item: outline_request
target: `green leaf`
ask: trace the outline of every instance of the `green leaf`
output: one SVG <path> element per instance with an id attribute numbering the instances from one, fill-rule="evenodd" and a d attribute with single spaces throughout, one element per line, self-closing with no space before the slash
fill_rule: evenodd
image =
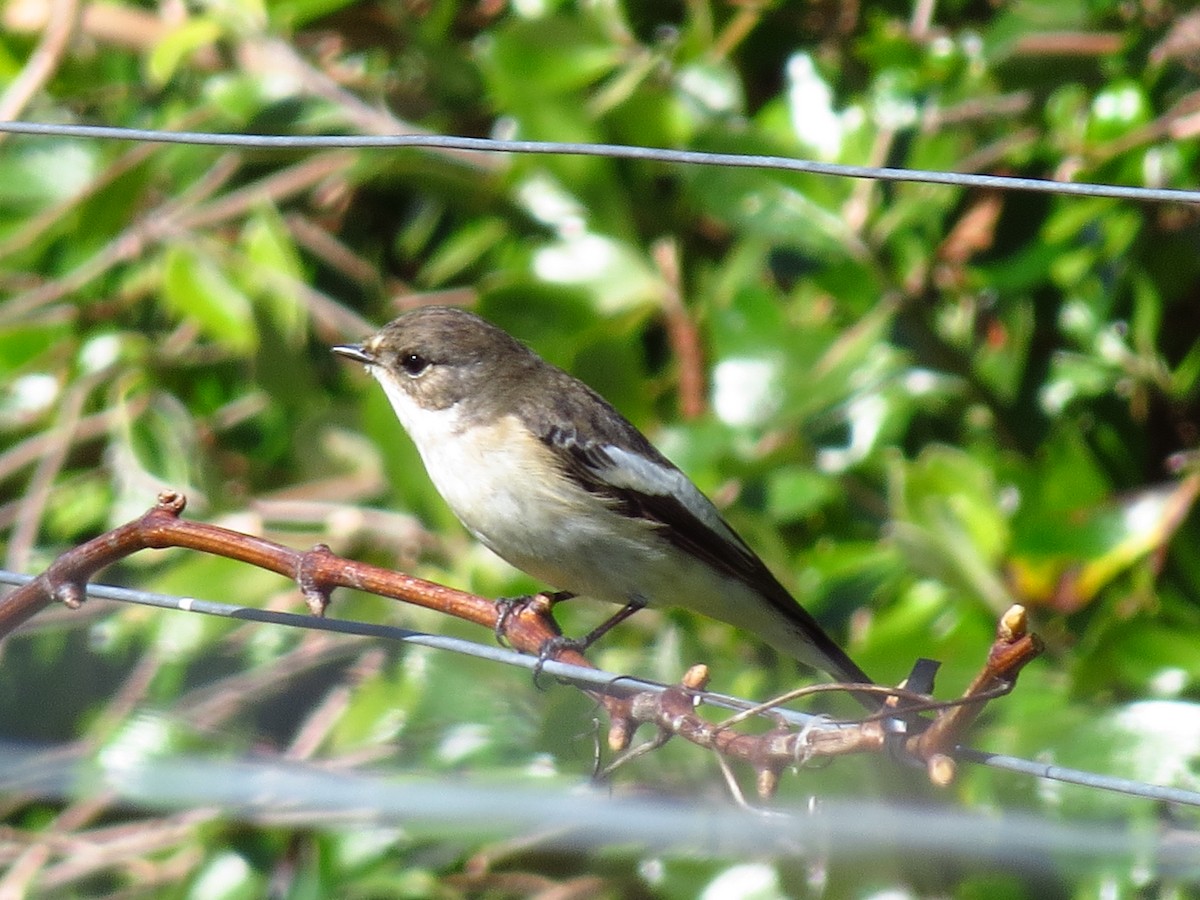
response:
<path id="1" fill-rule="evenodd" d="M 509 24 L 491 36 L 483 57 L 494 90 L 501 101 L 519 107 L 586 86 L 616 67 L 622 56 L 619 50 L 585 22 L 563 16 L 552 16 L 534 21 L 509 20 Z"/>
<path id="2" fill-rule="evenodd" d="M 483 218 L 461 228 L 453 235 L 442 242 L 422 266 L 418 279 L 423 286 L 434 288 L 443 286 L 462 276 L 464 270 L 477 265 L 483 256 L 507 236 L 508 232 L 504 222 L 495 218 Z"/>
<path id="3" fill-rule="evenodd" d="M 222 26 L 213 18 L 200 16 L 187 19 L 160 39 L 147 59 L 146 70 L 151 83 L 159 87 L 165 85 L 190 55 L 200 48 L 213 45 L 222 35 Z"/>
<path id="4" fill-rule="evenodd" d="M 53 202 L 64 200 L 77 194 L 97 176 L 100 159 L 99 148 L 94 144 L 73 140 L 54 139 L 45 141 L 18 144 L 13 141 L 0 158 L 0 222 L 15 215 L 19 217 Z M 1 234 L 10 233 L 15 227 L 27 224 L 23 219 L 6 222 Z"/>
<path id="5" fill-rule="evenodd" d="M 1000 613 L 1014 602 L 998 575 L 997 566 L 1009 546 L 1010 532 L 1007 518 L 1001 508 L 999 492 L 991 468 L 955 447 L 929 446 L 911 464 L 894 454 L 889 469 L 889 492 L 892 517 L 892 535 L 916 571 L 940 578 L 988 603 L 992 610 Z"/>
<path id="6" fill-rule="evenodd" d="M 179 317 L 193 321 L 204 334 L 235 355 L 249 355 L 257 348 L 258 334 L 250 302 L 212 259 L 197 250 L 177 244 L 167 249 L 163 275 L 163 297 L 170 309 Z"/>
<path id="7" fill-rule="evenodd" d="M 837 484 L 827 476 L 803 466 L 788 466 L 772 471 L 767 481 L 767 509 L 772 518 L 784 522 L 800 520 L 812 514 L 837 497 Z"/>
<path id="8" fill-rule="evenodd" d="M 284 223 L 272 207 L 259 210 L 248 222 L 242 233 L 240 242 L 248 264 L 237 272 L 248 293 L 253 294 L 266 316 L 286 345 L 293 348 L 300 347 L 306 336 L 308 321 L 308 307 L 297 288 L 305 282 L 305 275 L 299 255 Z"/>

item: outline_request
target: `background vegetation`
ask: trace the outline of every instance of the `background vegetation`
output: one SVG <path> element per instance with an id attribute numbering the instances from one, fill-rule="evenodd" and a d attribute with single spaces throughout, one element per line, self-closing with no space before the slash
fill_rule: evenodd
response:
<path id="1" fill-rule="evenodd" d="M 883 682 L 902 679 L 917 655 L 941 659 L 940 693 L 961 690 L 1009 602 L 1028 604 L 1049 651 L 973 733 L 976 747 L 1196 788 L 1200 722 L 1200 523 L 1193 514 L 1200 394 L 1200 219 L 1195 208 L 588 158 L 403 151 L 259 152 L 8 137 L 0 147 L 0 520 L 7 568 L 38 573 L 60 552 L 144 510 L 163 485 L 187 491 L 191 514 L 303 546 L 313 543 L 489 595 L 513 595 L 541 587 L 475 548 L 440 502 L 377 388 L 327 351 L 420 302 L 466 303 L 602 391 L 709 492 L 807 607 Z M 243 0 L 205 4 L 14 0 L 3 8 L 0 109 L 6 117 L 176 129 L 287 134 L 430 132 L 637 144 L 1140 185 L 1195 187 L 1200 126 L 1200 17 L 1170 0 L 866 3 Z M 591 706 L 571 689 L 536 692 L 526 674 L 438 653 L 94 602 L 80 612 L 50 611 L 2 650 L 0 737 L 164 760 L 183 752 L 232 761 L 248 753 L 523 784 L 552 772 L 582 782 L 592 767 Z M 257 826 L 221 814 L 168 833 L 155 813 L 94 807 L 9 799 L 3 815 L 24 839 L 135 823 L 159 839 L 78 874 L 48 864 L 31 883 L 70 894 L 422 896 L 549 887 L 691 897 L 739 859 L 651 860 L 639 850 L 555 854 L 469 835 Z M 964 896 L 1085 896 L 1178 888 L 1153 869 L 1099 868 L 1084 875 L 950 868 L 880 852 L 813 876 L 799 860 L 776 860 L 764 892 L 858 895 L 886 888 Z M 681 614 L 643 613 L 593 654 L 602 667 L 674 681 L 692 661 L 708 661 L 721 690 L 757 698 L 795 683 L 796 671 L 744 634 Z M 134 557 L 105 580 L 250 605 L 299 608 L 288 583 L 224 561 L 175 552 Z M 952 806 L 1155 824 L 1161 812 L 1146 803 L 974 769 L 945 798 Z M 618 773 L 614 790 L 719 798 L 725 790 L 711 757 L 672 744 Z M 783 798 L 877 796 L 890 776 L 878 760 L 849 760 L 787 779 Z M 491 637 L 367 596 L 338 596 L 335 615 Z M 563 612 L 566 631 L 581 631 L 605 612 L 584 604 Z M 55 24 L 78 24 L 56 47 Z"/>

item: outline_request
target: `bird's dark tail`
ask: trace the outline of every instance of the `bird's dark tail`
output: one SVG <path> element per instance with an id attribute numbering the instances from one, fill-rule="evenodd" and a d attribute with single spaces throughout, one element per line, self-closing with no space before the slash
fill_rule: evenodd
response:
<path id="1" fill-rule="evenodd" d="M 851 684 L 876 684 L 802 606 L 788 595 L 788 604 L 773 604 L 778 611 L 783 612 L 788 620 L 787 635 L 772 635 L 768 640 L 780 651 L 806 664 L 829 674 L 837 682 Z M 865 708 L 874 714 L 883 708 L 886 694 L 861 691 L 849 691 L 851 695 Z"/>

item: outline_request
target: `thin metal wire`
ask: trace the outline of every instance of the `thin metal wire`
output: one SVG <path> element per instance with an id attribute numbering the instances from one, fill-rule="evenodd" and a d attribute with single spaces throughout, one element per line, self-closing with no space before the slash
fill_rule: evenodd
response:
<path id="1" fill-rule="evenodd" d="M 1177 803 L 1195 806 L 1200 805 L 1200 792 L 1179 788 L 1148 784 L 1129 779 L 1083 771 L 1000 754 L 995 754 L 960 745 L 955 750 L 956 758 L 990 767 L 1021 774 L 1165 802 Z"/>
<path id="2" fill-rule="evenodd" d="M 487 646 L 461 639 L 424 633 L 399 627 L 273 611 L 105 585 L 89 584 L 86 591 L 89 597 L 250 621 L 378 638 L 430 647 L 532 670 L 536 664 L 536 658 L 500 647 Z M 978 750 L 960 745 L 954 755 L 962 760 L 1015 773 L 1160 801 L 1200 807 L 1200 791 L 1156 785 Z M 668 686 L 642 679 L 548 660 L 542 670 L 575 686 L 597 688 L 625 695 L 646 691 L 660 693 Z M 699 693 L 704 702 L 724 708 L 743 709 L 751 705 L 748 701 L 717 694 Z M 777 709 L 773 713 L 800 727 L 810 726 L 820 718 L 791 709 Z M 0 569 L 0 584 L 23 585 L 35 577 Z M 822 721 L 819 727 L 837 727 L 836 723 Z"/>
<path id="3" fill-rule="evenodd" d="M 0 132 L 38 136 L 52 136 L 278 150 L 291 149 L 387 149 L 416 148 L 611 157 L 665 163 L 764 169 L 858 178 L 1160 202 L 1200 203 L 1200 191 L 1051 181 L 1043 179 L 824 163 L 785 157 L 684 151 L 623 145 L 500 140 L 439 135 L 245 135 L 28 122 L 0 122 Z M 437 648 L 532 670 L 537 660 L 507 649 L 389 626 L 270 611 L 102 585 L 88 585 L 88 595 L 92 597 L 273 624 L 381 638 Z M 1169 802 L 1200 806 L 1200 792 L 1160 786 L 961 747 L 955 752 L 959 758 L 1007 771 Z M 643 691 L 661 692 L 667 687 L 657 683 L 548 660 L 545 672 L 580 687 L 598 688 L 626 695 Z M 745 709 L 749 702 L 716 694 L 704 694 L 704 701 L 724 708 Z M 796 710 L 776 710 L 795 725 L 810 725 L 812 717 Z M 32 580 L 30 576 L 0 571 L 0 583 L 19 584 Z"/>
<path id="4" fill-rule="evenodd" d="M 0 740 L 0 793 L 65 801 L 78 800 L 81 784 L 110 795 L 115 803 L 141 810 L 220 810 L 223 817 L 281 827 L 353 829 L 403 827 L 406 840 L 421 842 L 452 836 L 456 841 L 536 836 L 537 846 L 577 853 L 586 848 L 645 848 L 661 853 L 746 859 L 837 860 L 854 865 L 882 855 L 982 862 L 1028 877 L 1038 871 L 1060 881 L 1065 874 L 1090 877 L 1117 866 L 1151 872 L 1169 885 L 1200 879 L 1200 860 L 1184 829 L 1148 829 L 1132 823 L 1059 819 L 1055 816 L 880 803 L 861 798 L 824 798 L 818 804 L 775 803 L 767 813 L 701 798 L 614 795 L 603 787 L 586 790 L 575 779 L 513 774 L 501 781 L 463 774 L 431 773 L 392 768 L 367 771 L 307 766 L 291 759 L 209 758 L 177 752 L 163 759 L 148 751 L 96 752 L 80 747 L 11 745 Z"/>
<path id="5" fill-rule="evenodd" d="M 430 647 L 532 670 L 537 666 L 537 658 L 498 646 L 489 646 L 448 636 L 434 635 L 400 627 L 294 613 L 281 612 L 100 584 L 87 584 L 87 597 L 249 621 L 383 639 Z M 547 660 L 541 668 L 547 674 L 577 686 L 599 688 L 625 696 L 644 691 L 662 692 L 667 686 L 630 677 L 619 676 L 596 669 Z M 35 577 L 0 569 L 0 583 L 21 585 L 33 581 Z"/>
<path id="6" fill-rule="evenodd" d="M 37 136 L 52 136 L 278 150 L 347 148 L 351 149 L 410 148 L 607 157 L 665 163 L 779 170 L 802 173 L 901 182 L 917 182 L 963 187 L 1159 202 L 1200 203 L 1200 190 L 1171 189 L 1056 181 L 1032 178 L 825 163 L 788 157 L 704 152 L 612 144 L 505 140 L 439 135 L 265 135 L 213 133 L 13 121 L 0 123 L 0 132 Z"/>

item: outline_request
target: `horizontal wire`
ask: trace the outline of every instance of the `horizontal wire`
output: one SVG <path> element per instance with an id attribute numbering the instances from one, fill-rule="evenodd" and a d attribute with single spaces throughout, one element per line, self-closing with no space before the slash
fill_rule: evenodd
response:
<path id="1" fill-rule="evenodd" d="M 426 633 L 400 627 L 294 613 L 275 611 L 107 585 L 87 584 L 87 597 L 221 617 L 381 639 L 431 647 L 530 670 L 536 667 L 538 658 L 503 647 L 483 645 L 463 639 Z M 631 677 L 619 676 L 592 668 L 547 659 L 540 669 L 548 674 L 577 686 L 613 690 L 624 696 L 646 691 L 663 692 L 667 686 Z M 35 577 L 0 569 L 0 584 L 24 585 Z"/>
<path id="2" fill-rule="evenodd" d="M 917 182 L 952 186 L 1160 202 L 1200 203 L 1200 190 L 1137 187 L 1007 176 L 829 163 L 779 156 L 719 153 L 613 144 L 508 140 L 439 135 L 268 135 L 215 133 L 13 121 L 0 123 L 0 132 L 36 136 L 52 136 L 275 150 L 318 149 L 387 149 L 410 148 L 607 157 L 665 163 L 763 169 L 898 182 Z"/>
<path id="3" fill-rule="evenodd" d="M 88 583 L 86 592 L 88 597 L 221 617 L 321 631 L 376 638 L 434 648 L 529 670 L 539 669 L 537 657 L 499 646 L 491 646 L 449 636 L 435 635 L 401 627 L 295 613 L 282 612 L 114 586 Z M 595 668 L 576 665 L 548 659 L 539 667 L 542 672 L 577 687 L 597 689 L 620 696 L 629 696 L 639 693 L 663 693 L 672 686 L 627 675 L 619 675 Z M 772 711 L 795 726 L 811 726 L 816 722 L 823 726 L 835 727 L 839 724 L 822 717 L 784 708 Z M 713 692 L 696 693 L 712 706 L 741 711 L 755 705 L 742 699 Z M 25 585 L 36 577 L 0 569 L 0 584 Z"/>
<path id="4" fill-rule="evenodd" d="M 494 843 L 510 835 L 527 842 L 533 833 L 539 851 L 554 848 L 576 854 L 585 848 L 651 849 L 684 857 L 728 857 L 738 861 L 803 860 L 814 866 L 833 859 L 861 866 L 867 860 L 907 854 L 920 859 L 985 861 L 1026 877 L 1038 871 L 1060 880 L 1064 873 L 1091 878 L 1118 865 L 1148 870 L 1167 883 L 1194 882 L 1200 875 L 1200 862 L 1183 828 L 1150 829 L 1111 821 L 1064 820 L 1048 815 L 892 804 L 851 797 L 825 797 L 818 804 L 782 800 L 767 810 L 747 810 L 726 802 L 667 795 L 619 796 L 605 786 L 583 786 L 574 778 L 514 772 L 501 781 L 463 771 L 451 774 L 399 769 L 339 770 L 297 760 L 207 758 L 175 752 L 165 759 L 127 747 L 115 754 L 74 745 L 28 746 L 0 742 L 0 789 L 5 795 L 70 801 L 79 797 L 82 786 L 107 792 L 125 808 L 200 811 L 201 821 L 216 815 L 275 827 L 396 829 L 395 839 L 407 847 L 450 836 L 457 842 L 481 838 Z M 89 848 L 104 848 L 104 836 L 92 833 Z"/>
<path id="5" fill-rule="evenodd" d="M 273 611 L 106 585 L 88 584 L 86 594 L 90 597 L 243 620 L 378 638 L 420 645 L 532 670 L 536 666 L 537 658 L 501 647 L 491 647 L 462 639 L 425 633 L 399 627 Z M 1200 791 L 1151 784 L 959 746 L 953 752 L 957 758 L 988 767 L 1071 784 L 1165 802 L 1200 807 Z M 642 679 L 547 659 L 542 671 L 579 687 L 598 688 L 625 696 L 640 692 L 663 693 L 669 686 Z M 827 719 L 784 708 L 771 711 L 794 725 L 838 726 Z M 706 692 L 696 692 L 705 702 L 723 708 L 742 709 L 751 705 L 748 701 Z M 32 576 L 0 569 L 0 583 L 22 585 L 34 580 Z"/>
<path id="6" fill-rule="evenodd" d="M 386 149 L 417 148 L 592 156 L 670 163 L 764 169 L 846 177 L 1147 201 L 1200 203 L 1200 191 L 1053 181 L 1042 179 L 823 163 L 786 157 L 671 150 L 625 145 L 502 140 L 438 135 L 246 135 L 27 122 L 0 122 L 0 132 L 19 134 L 277 150 L 294 149 Z M 231 618 L 379 638 L 437 648 L 533 670 L 537 659 L 502 648 L 390 626 L 277 612 L 109 586 L 88 585 L 88 596 Z M 1200 806 L 1200 792 L 1160 786 L 961 747 L 955 751 L 961 759 L 1017 773 L 1169 802 Z M 626 695 L 644 691 L 663 692 L 665 685 L 550 660 L 542 666 L 546 673 L 580 687 L 598 688 Z M 743 709 L 749 702 L 716 694 L 704 694 L 704 701 L 723 708 Z M 810 724 L 815 717 L 793 710 L 776 710 L 794 725 Z M 30 576 L 0 571 L 0 583 L 19 584 L 32 580 Z"/>

